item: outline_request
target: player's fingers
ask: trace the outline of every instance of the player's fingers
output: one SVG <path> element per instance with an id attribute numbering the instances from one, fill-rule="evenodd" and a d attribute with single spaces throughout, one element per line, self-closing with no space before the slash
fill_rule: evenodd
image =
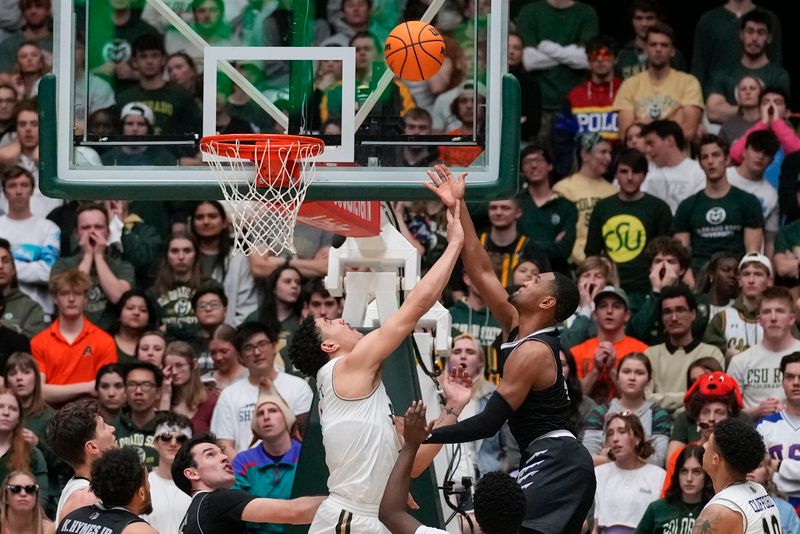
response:
<path id="1" fill-rule="evenodd" d="M 437 172 L 436 172 L 429 170 L 426 173 L 434 184 L 439 185 L 441 182 L 441 180 Z"/>
<path id="2" fill-rule="evenodd" d="M 435 165 L 434 169 L 435 168 L 438 174 L 443 181 L 449 180 L 452 176 L 452 175 L 447 167 L 448 166 L 441 164 L 443 165 Z"/>
<path id="3" fill-rule="evenodd" d="M 438 192 L 438 188 L 434 185 L 428 182 L 423 182 L 423 185 L 432 192 L 438 197 L 439 193 Z"/>

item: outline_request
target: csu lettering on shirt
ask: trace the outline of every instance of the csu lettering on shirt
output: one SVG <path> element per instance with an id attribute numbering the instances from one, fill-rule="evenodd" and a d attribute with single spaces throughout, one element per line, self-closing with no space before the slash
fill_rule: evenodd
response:
<path id="1" fill-rule="evenodd" d="M 764 385 L 771 387 L 781 384 L 782 376 L 779 368 L 769 367 L 765 368 L 747 369 L 746 384 L 749 387 L 756 387 L 760 385 Z"/>
<path id="2" fill-rule="evenodd" d="M 80 534 L 110 534 L 114 531 L 107 527 L 97 524 L 87 523 L 71 519 L 65 519 L 60 528 L 60 532 Z"/>

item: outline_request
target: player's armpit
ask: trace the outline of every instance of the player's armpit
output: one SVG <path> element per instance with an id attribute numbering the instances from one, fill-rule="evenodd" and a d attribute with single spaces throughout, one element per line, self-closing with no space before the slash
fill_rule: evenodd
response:
<path id="1" fill-rule="evenodd" d="M 703 509 L 695 522 L 692 532 L 692 534 L 741 534 L 743 531 L 743 518 L 740 514 L 732 510 L 721 505 L 712 504 Z"/>
<path id="2" fill-rule="evenodd" d="M 557 372 L 554 356 L 546 344 L 534 341 L 525 343 L 519 346 L 506 361 L 504 365 L 503 378 L 497 390 L 514 410 L 519 409 L 531 390 L 542 390 L 552 386 L 556 382 Z"/>

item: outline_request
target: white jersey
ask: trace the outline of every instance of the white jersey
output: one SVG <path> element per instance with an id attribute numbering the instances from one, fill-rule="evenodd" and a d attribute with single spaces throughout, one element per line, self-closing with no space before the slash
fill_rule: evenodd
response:
<path id="1" fill-rule="evenodd" d="M 722 316 L 724 337 L 726 344 L 726 349 L 734 349 L 738 352 L 742 352 L 748 348 L 755 345 L 763 339 L 763 328 L 756 319 L 751 320 L 744 318 L 739 310 L 732 306 L 727 306 L 720 313 Z"/>
<path id="2" fill-rule="evenodd" d="M 763 439 L 771 458 L 780 462 L 780 466 L 773 478 L 778 490 L 792 497 L 800 496 L 800 459 L 795 452 L 800 448 L 800 417 L 790 415 L 784 410 L 775 413 L 760 419 L 755 427 Z"/>
<path id="3" fill-rule="evenodd" d="M 715 495 L 707 504 L 706 508 L 714 504 L 724 506 L 742 515 L 743 527 L 742 534 L 781 534 L 782 531 L 779 512 L 774 502 L 761 485 L 750 480 L 730 485 Z"/>
<path id="4" fill-rule="evenodd" d="M 332 495 L 376 512 L 388 479 L 399 453 L 401 445 L 394 424 L 393 407 L 382 382 L 366 397 L 350 400 L 339 397 L 334 390 L 333 379 L 335 368 L 341 358 L 335 358 L 322 367 L 317 374 L 317 386 L 319 394 L 319 413 L 327 464 L 330 474 L 327 487 Z"/>
<path id="5" fill-rule="evenodd" d="M 62 519 L 62 510 L 65 504 L 72 494 L 78 491 L 89 488 L 91 482 L 87 479 L 82 477 L 73 476 L 66 484 L 63 489 L 60 496 L 57 507 L 56 518 L 55 524 L 59 525 Z"/>

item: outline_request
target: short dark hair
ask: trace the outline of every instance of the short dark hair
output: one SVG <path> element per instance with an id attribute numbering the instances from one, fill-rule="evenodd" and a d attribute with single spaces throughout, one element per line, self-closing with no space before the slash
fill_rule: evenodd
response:
<path id="1" fill-rule="evenodd" d="M 678 284 L 671 286 L 666 286 L 661 289 L 660 296 L 662 305 L 665 300 L 684 297 L 690 310 L 697 310 L 697 301 L 693 292 L 685 284 Z"/>
<path id="2" fill-rule="evenodd" d="M 166 56 L 166 52 L 163 40 L 160 35 L 151 33 L 145 33 L 134 40 L 132 44 L 132 57 L 136 57 L 139 53 L 153 50 L 157 51 Z"/>
<path id="3" fill-rule="evenodd" d="M 684 270 L 689 268 L 691 256 L 688 249 L 677 240 L 669 236 L 659 236 L 648 243 L 645 249 L 645 254 L 649 265 L 652 263 L 658 254 L 675 256 L 677 258 L 680 266 Z"/>
<path id="4" fill-rule="evenodd" d="M 332 296 L 325 286 L 322 278 L 312 278 L 302 287 L 302 297 L 304 304 L 308 304 L 313 294 L 318 294 L 324 298 Z"/>
<path id="5" fill-rule="evenodd" d="M 265 334 L 271 342 L 275 343 L 277 340 L 277 336 L 266 324 L 256 321 L 248 321 L 236 327 L 236 332 L 233 339 L 233 344 L 237 351 L 241 354 L 244 343 L 253 336 L 259 333 Z"/>
<path id="6" fill-rule="evenodd" d="M 762 292 L 759 305 L 759 311 L 761 303 L 771 300 L 781 300 L 788 305 L 789 311 L 794 312 L 794 302 L 795 300 L 790 291 L 786 288 L 782 286 L 769 286 Z"/>
<path id="7" fill-rule="evenodd" d="M 225 293 L 224 288 L 219 285 L 214 283 L 215 284 L 209 284 L 202 287 L 195 292 L 191 299 L 192 308 L 197 312 L 197 303 L 200 297 L 209 294 L 213 294 L 219 297 L 223 305 L 227 308 L 229 300 Z"/>
<path id="8" fill-rule="evenodd" d="M 80 204 L 76 211 L 75 216 L 75 220 L 77 221 L 80 215 L 85 212 L 90 211 L 97 211 L 101 212 L 104 216 L 108 225 L 110 219 L 107 211 L 104 205 L 100 203 L 96 202 L 85 202 Z"/>
<path id="9" fill-rule="evenodd" d="M 31 186 L 35 188 L 35 179 L 33 174 L 26 169 L 18 165 L 13 165 L 5 170 L 0 177 L 0 189 L 5 190 L 6 182 L 24 175 L 31 182 Z"/>
<path id="10" fill-rule="evenodd" d="M 150 362 L 135 360 L 123 365 L 124 373 L 123 380 L 126 381 L 130 373 L 135 370 L 143 370 L 151 372 L 153 374 L 157 389 L 163 385 L 164 377 L 163 371 Z"/>
<path id="11" fill-rule="evenodd" d="M 656 135 L 663 140 L 669 137 L 672 137 L 678 150 L 684 150 L 686 143 L 685 137 L 682 129 L 678 123 L 674 121 L 666 119 L 660 119 L 652 122 L 643 126 L 641 133 L 643 137 L 651 133 Z"/>
<path id="12" fill-rule="evenodd" d="M 655 0 L 633 0 L 629 7 L 629 15 L 632 19 L 636 11 L 639 11 L 647 13 L 654 13 L 659 20 L 663 19 L 663 9 L 659 2 Z"/>
<path id="13" fill-rule="evenodd" d="M 590 39 L 585 46 L 585 50 L 587 54 L 605 49 L 615 55 L 617 54 L 618 46 L 615 40 L 611 37 L 607 35 L 599 35 Z"/>
<path id="14" fill-rule="evenodd" d="M 374 34 L 368 31 L 359 31 L 351 37 L 347 45 L 352 47 L 355 40 L 363 38 L 368 38 L 372 40 L 378 50 L 382 50 L 382 45 Z"/>
<path id="15" fill-rule="evenodd" d="M 558 325 L 567 319 L 574 313 L 578 306 L 580 300 L 580 296 L 575 282 L 570 278 L 558 272 L 554 272 L 553 289 L 556 300 L 556 304 L 554 314 L 554 319 Z"/>
<path id="16" fill-rule="evenodd" d="M 112 364 L 107 364 L 98 369 L 96 374 L 95 385 L 95 390 L 99 389 L 101 379 L 106 375 L 111 374 L 118 374 L 124 383 L 125 377 L 125 371 L 121 365 L 114 363 Z"/>
<path id="17" fill-rule="evenodd" d="M 657 34 L 666 35 L 670 40 L 672 45 L 674 46 L 676 40 L 674 31 L 671 26 L 659 21 L 649 28 L 647 32 L 647 37 L 648 41 L 651 34 Z"/>
<path id="18" fill-rule="evenodd" d="M 772 85 L 770 86 L 763 87 L 759 98 L 759 103 L 761 103 L 767 94 L 776 94 L 782 97 L 784 100 L 787 108 L 791 107 L 790 96 L 788 92 L 784 88 L 777 86 Z"/>
<path id="19" fill-rule="evenodd" d="M 699 140 L 696 145 L 699 153 L 700 148 L 707 145 L 712 144 L 716 144 L 723 152 L 727 156 L 729 153 L 729 145 L 727 141 L 721 137 L 717 135 L 713 134 L 704 134 Z"/>
<path id="20" fill-rule="evenodd" d="M 184 470 L 191 467 L 198 467 L 193 457 L 192 450 L 196 445 L 204 443 L 219 445 L 216 436 L 211 433 L 203 433 L 192 437 L 184 443 L 179 451 L 177 452 L 171 468 L 171 472 L 174 482 L 179 489 L 191 497 L 192 492 L 191 481 L 184 475 Z"/>
<path id="21" fill-rule="evenodd" d="M 784 373 L 786 368 L 789 364 L 796 363 L 800 363 L 800 352 L 793 352 L 782 357 L 780 364 L 780 369 L 781 373 Z"/>
<path id="22" fill-rule="evenodd" d="M 635 148 L 627 148 L 622 150 L 617 160 L 617 170 L 621 164 L 630 168 L 634 173 L 641 174 L 646 174 L 648 171 L 648 161 L 645 155 Z"/>
<path id="23" fill-rule="evenodd" d="M 320 331 L 316 324 L 314 317 L 310 315 L 301 321 L 292 338 L 292 342 L 289 346 L 287 356 L 292 362 L 295 368 L 299 370 L 308 377 L 315 378 L 317 373 L 329 360 L 328 355 L 322 350 L 321 345 L 323 341 Z"/>
<path id="24" fill-rule="evenodd" d="M 749 147 L 756 151 L 761 152 L 769 157 L 773 158 L 780 148 L 780 142 L 774 133 L 770 130 L 758 130 L 750 133 L 747 137 L 745 148 Z"/>
<path id="25" fill-rule="evenodd" d="M 122 311 L 130 298 L 138 297 L 144 300 L 148 315 L 148 321 L 143 330 L 153 330 L 157 328 L 160 321 L 160 312 L 153 298 L 145 290 L 138 288 L 133 288 L 124 292 L 114 306 L 116 313 L 115 321 L 110 329 L 110 333 L 114 334 L 120 331 L 122 327 L 121 322 L 121 317 Z"/>
<path id="26" fill-rule="evenodd" d="M 83 399 L 66 404 L 54 414 L 48 425 L 46 433 L 47 441 L 55 454 L 73 467 L 83 464 L 85 460 L 85 444 L 95 438 L 97 426 L 97 417 L 100 416 L 99 406 L 96 400 L 90 399 Z"/>
<path id="27" fill-rule="evenodd" d="M 717 451 L 733 472 L 739 475 L 744 476 L 758 467 L 764 459 L 766 450 L 762 437 L 753 427 L 733 418 L 730 418 L 715 424 L 713 433 Z"/>
<path id="28" fill-rule="evenodd" d="M 740 17 L 740 30 L 744 30 L 748 22 L 752 22 L 765 25 L 767 29 L 768 33 L 772 34 L 772 18 L 766 10 L 759 8 L 754 8 Z"/>
<path id="29" fill-rule="evenodd" d="M 403 119 L 425 120 L 430 124 L 432 124 L 432 117 L 430 113 L 426 109 L 419 107 L 412 108 L 403 115 Z"/>
<path id="30" fill-rule="evenodd" d="M 520 162 L 525 159 L 528 155 L 535 154 L 541 154 L 542 156 L 548 164 L 552 164 L 553 160 L 552 156 L 549 150 L 543 145 L 536 143 L 531 143 L 522 150 L 520 154 Z"/>
<path id="31" fill-rule="evenodd" d="M 518 482 L 507 474 L 499 471 L 484 474 L 476 485 L 473 500 L 475 515 L 479 525 L 484 532 L 495 534 L 516 534 L 519 530 L 527 508 L 525 496 Z"/>
<path id="32" fill-rule="evenodd" d="M 136 493 L 146 482 L 147 472 L 142 462 L 137 448 L 130 445 L 105 451 L 92 465 L 90 488 L 106 507 L 126 506 L 132 501 Z"/>

